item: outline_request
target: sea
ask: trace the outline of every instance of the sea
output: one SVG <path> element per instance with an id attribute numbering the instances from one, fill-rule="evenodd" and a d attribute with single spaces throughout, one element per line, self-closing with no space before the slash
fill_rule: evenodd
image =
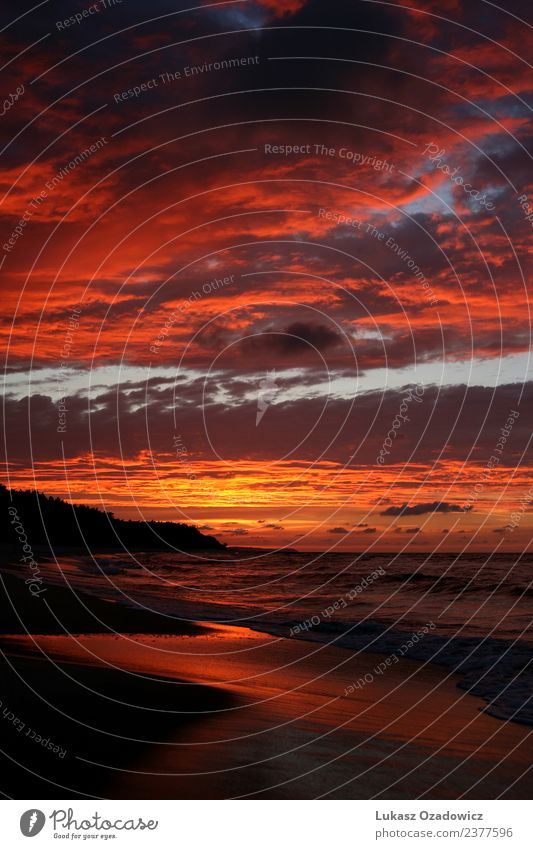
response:
<path id="1" fill-rule="evenodd" d="M 458 675 L 458 686 L 485 701 L 484 710 L 497 718 L 533 725 L 533 646 L 532 623 L 533 599 L 533 554 L 359 554 L 229 549 L 219 552 L 147 552 L 58 558 L 58 565 L 49 560 L 45 568 L 48 579 L 128 606 L 142 604 L 145 608 L 184 621 L 203 621 L 243 626 L 274 635 L 343 647 L 352 651 L 404 657 L 417 662 L 437 664 Z"/>

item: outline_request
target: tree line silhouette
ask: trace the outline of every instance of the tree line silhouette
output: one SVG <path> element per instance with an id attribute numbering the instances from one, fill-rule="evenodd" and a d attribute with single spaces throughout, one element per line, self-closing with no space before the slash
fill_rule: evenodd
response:
<path id="1" fill-rule="evenodd" d="M 31 545 L 40 545 L 78 547 L 125 547 L 135 549 L 176 549 L 185 551 L 226 548 L 215 537 L 202 534 L 195 526 L 169 521 L 156 521 L 124 520 L 115 517 L 113 513 L 83 504 L 71 504 L 57 497 L 51 497 L 35 490 L 11 490 L 0 483 L 0 526 L 3 543 L 15 544 L 18 536 L 14 526 L 19 520 Z M 16 509 L 16 515 L 9 508 Z"/>

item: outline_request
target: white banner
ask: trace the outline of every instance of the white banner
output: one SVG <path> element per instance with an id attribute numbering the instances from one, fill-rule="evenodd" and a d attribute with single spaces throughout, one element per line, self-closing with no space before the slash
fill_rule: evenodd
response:
<path id="1" fill-rule="evenodd" d="M 139 800 L 29 801 L 4 801 L 0 808 L 1 844 L 7 848 L 32 845 L 36 848 L 67 844 L 170 848 L 185 847 L 192 849 L 214 846 L 218 849 L 267 849 L 296 846 L 340 846 L 352 849 L 399 846 L 411 849 L 454 846 L 476 847 L 480 845 L 504 849 L 532 849 L 531 825 L 527 811 L 531 805 L 525 801 L 335 801 L 327 802 L 280 800 L 250 801 L 147 801 Z M 35 844 L 27 843 L 35 837 Z"/>

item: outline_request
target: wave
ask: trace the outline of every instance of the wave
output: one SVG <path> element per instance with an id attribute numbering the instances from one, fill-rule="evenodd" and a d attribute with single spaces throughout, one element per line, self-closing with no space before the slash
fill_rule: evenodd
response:
<path id="1" fill-rule="evenodd" d="M 500 719 L 510 720 L 533 726 L 533 644 L 484 637 L 447 637 L 429 630 L 404 652 L 405 647 L 412 633 L 423 630 L 422 626 L 414 624 L 412 631 L 402 631 L 389 627 L 378 620 L 369 620 L 363 623 L 321 621 L 307 630 L 295 631 L 303 622 L 272 623 L 266 630 L 264 622 L 260 627 L 249 624 L 250 628 L 286 637 L 328 643 L 357 651 L 367 651 L 391 656 L 395 655 L 413 660 L 441 665 L 459 676 L 458 686 L 472 695 L 482 698 L 487 704 L 484 711 Z"/>
<path id="2" fill-rule="evenodd" d="M 430 588 L 431 592 L 456 593 L 460 594 L 481 593 L 485 596 L 497 591 L 511 595 L 529 597 L 533 595 L 533 587 L 502 581 L 495 580 L 487 582 L 478 576 L 472 579 L 467 576 L 447 575 L 438 575 L 418 572 L 416 573 L 397 573 L 388 574 L 380 578 L 380 584 L 398 584 L 404 590 L 408 591 L 410 587 L 414 588 L 418 591 L 425 588 Z"/>
<path id="3" fill-rule="evenodd" d="M 291 639 L 300 639 L 330 643 L 355 651 L 365 651 L 387 655 L 397 654 L 419 662 L 429 662 L 440 665 L 459 676 L 458 686 L 487 703 L 484 710 L 497 718 L 533 725 L 533 645 L 521 639 L 499 638 L 469 633 L 465 626 L 452 636 L 444 632 L 445 624 L 436 620 L 437 628 L 428 632 L 404 653 L 402 648 L 412 632 L 421 628 L 421 622 L 402 620 L 401 629 L 376 618 L 360 621 L 332 619 L 302 611 L 300 617 L 308 617 L 305 627 L 301 618 L 288 620 L 284 613 L 275 614 L 270 611 L 272 599 L 255 595 L 251 598 L 241 598 L 241 603 L 210 600 L 203 591 L 196 593 L 194 599 L 185 597 L 179 583 L 170 593 L 168 585 L 149 579 L 121 558 L 99 559 L 100 570 L 83 558 L 63 562 L 75 584 L 82 578 L 80 588 L 104 598 L 117 598 L 107 581 L 100 581 L 101 576 L 120 573 L 118 585 L 139 599 L 150 609 L 188 621 L 204 621 L 237 625 Z M 380 583 L 386 579 L 398 583 L 410 581 L 419 590 L 428 586 L 431 592 L 464 592 L 469 579 L 464 575 L 443 576 L 425 573 L 409 573 L 404 569 L 380 577 Z M 486 584 L 481 587 L 473 582 L 468 591 L 480 593 L 480 601 L 497 587 L 511 599 L 533 592 L 527 583 L 529 575 L 516 576 L 510 586 L 507 582 L 498 583 L 496 574 L 485 575 Z M 157 570 L 168 566 L 169 557 L 160 555 L 149 564 Z M 182 560 L 172 565 L 185 575 L 194 564 Z M 513 626 L 517 635 L 522 633 L 523 619 L 520 613 Z M 119 603 L 128 603 L 121 594 Z"/>

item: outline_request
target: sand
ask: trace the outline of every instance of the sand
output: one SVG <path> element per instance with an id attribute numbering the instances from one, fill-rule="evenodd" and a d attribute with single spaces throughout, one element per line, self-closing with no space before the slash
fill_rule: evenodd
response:
<path id="1" fill-rule="evenodd" d="M 105 602 L 111 609 L 104 612 L 118 634 L 82 628 L 67 636 L 60 632 L 29 636 L 4 630 L 0 645 L 4 653 L 1 700 L 8 713 L 0 724 L 4 765 L 14 798 L 96 797 L 101 798 L 375 798 L 386 799 L 439 798 L 530 798 L 531 728 L 496 719 L 483 712 L 484 702 L 458 689 L 456 677 L 436 666 L 402 659 L 360 689 L 351 686 L 385 658 L 304 641 L 283 639 L 240 628 L 200 624 L 182 629 L 174 623 L 165 635 L 157 628 L 140 634 L 143 615 Z M 68 599 L 55 594 L 51 607 L 64 609 Z M 24 610 L 26 624 L 36 611 Z"/>

